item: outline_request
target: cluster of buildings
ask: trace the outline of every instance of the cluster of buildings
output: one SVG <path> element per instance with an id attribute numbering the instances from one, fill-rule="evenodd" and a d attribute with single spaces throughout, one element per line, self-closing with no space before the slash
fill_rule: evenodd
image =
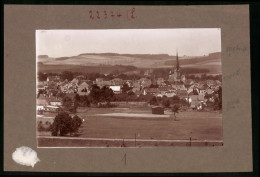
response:
<path id="1" fill-rule="evenodd" d="M 89 95 L 93 84 L 97 85 L 101 88 L 104 86 L 111 88 L 115 94 L 121 94 L 123 86 L 127 84 L 130 89 L 128 91 L 133 92 L 136 96 L 145 95 L 149 94 L 158 97 L 171 97 L 176 96 L 189 102 L 192 108 L 201 109 L 203 104 L 204 104 L 208 101 L 214 102 L 214 98 L 209 96 L 217 92 L 220 86 L 221 86 L 221 82 L 217 80 L 207 80 L 196 82 L 194 80 L 185 78 L 185 75 L 181 75 L 178 57 L 177 55 L 176 63 L 176 67 L 170 70 L 168 79 L 161 78 L 153 79 L 144 76 L 143 78 L 136 80 L 125 80 L 118 78 L 107 80 L 103 78 L 98 78 L 94 81 L 88 80 L 82 75 L 76 77 L 70 81 L 66 80 L 62 81 L 61 80 L 60 76 L 49 76 L 46 81 L 40 82 L 37 83 L 37 89 L 38 99 L 45 98 L 43 99 L 48 100 L 40 105 L 41 101 L 37 102 L 38 106 L 48 105 L 54 108 L 58 108 L 61 104 L 61 100 L 57 96 L 58 93 L 62 93 L 68 96 L 73 98 L 77 93 L 81 96 L 85 95 Z M 43 108 L 42 107 L 38 107 L 37 109 Z M 207 94 L 207 100 L 205 97 Z"/>

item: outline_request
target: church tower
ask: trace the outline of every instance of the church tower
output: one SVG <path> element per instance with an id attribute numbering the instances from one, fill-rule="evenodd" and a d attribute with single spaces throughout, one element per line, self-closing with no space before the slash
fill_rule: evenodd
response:
<path id="1" fill-rule="evenodd" d="M 178 56 L 178 52 L 177 51 L 176 58 L 176 66 L 174 72 L 174 82 L 180 82 L 181 80 L 180 69 Z"/>
<path id="2" fill-rule="evenodd" d="M 174 65 L 172 71 L 171 69 L 169 73 L 169 77 L 168 81 L 172 83 L 180 82 L 181 80 L 180 67 L 179 65 L 178 52 L 176 54 L 176 64 L 174 68 Z"/>

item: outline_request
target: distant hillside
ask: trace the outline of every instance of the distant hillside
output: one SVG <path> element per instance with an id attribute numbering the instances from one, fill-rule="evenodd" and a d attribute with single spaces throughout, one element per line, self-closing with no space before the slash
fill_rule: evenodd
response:
<path id="1" fill-rule="evenodd" d="M 176 64 L 176 56 L 171 56 L 167 54 L 128 54 L 106 53 L 84 53 L 77 56 L 66 57 L 52 58 L 47 55 L 39 55 L 37 60 L 39 69 L 47 71 L 52 70 L 61 70 L 61 68 L 67 68 L 71 69 L 76 70 L 75 68 L 81 69 L 86 68 L 90 69 L 90 71 L 95 70 L 98 72 L 101 72 L 99 70 L 100 66 L 104 66 L 104 74 L 106 70 L 107 71 L 113 71 L 117 68 L 122 69 L 126 72 L 131 72 L 135 70 L 134 68 L 169 68 Z M 208 69 L 214 73 L 221 73 L 221 55 L 220 51 L 215 53 L 212 53 L 207 56 L 193 57 L 187 56 L 179 57 L 180 64 L 182 68 L 190 67 L 193 68 Z M 130 69 L 129 66 L 135 67 Z M 125 65 L 128 68 L 124 68 Z"/>
<path id="2" fill-rule="evenodd" d="M 45 58 L 43 59 L 48 58 L 50 57 L 47 55 L 38 55 L 38 58 Z"/>
<path id="3" fill-rule="evenodd" d="M 77 56 L 87 56 L 91 55 L 96 56 L 108 56 L 112 57 L 110 56 L 119 57 L 117 56 L 126 57 L 130 57 L 144 59 L 151 59 L 168 58 L 175 58 L 177 57 L 170 56 L 167 54 L 126 54 L 110 53 L 84 53 Z"/>
<path id="4" fill-rule="evenodd" d="M 49 72 L 60 73 L 64 71 L 78 72 L 87 73 L 95 73 L 108 74 L 112 72 L 117 72 L 122 73 L 131 71 L 135 71 L 137 68 L 133 66 L 125 66 L 121 65 L 110 66 L 106 65 L 94 66 L 90 66 L 72 65 L 50 65 L 38 64 L 38 71 L 40 72 L 44 72 L 48 73 Z"/>
<path id="5" fill-rule="evenodd" d="M 215 52 L 217 53 L 212 53 L 207 56 L 196 57 L 185 59 L 181 59 L 180 57 L 179 61 L 180 65 L 183 65 L 198 64 L 212 62 L 219 62 L 221 65 L 221 53 L 219 52 Z M 172 59 L 172 60 L 165 61 L 165 65 L 176 65 L 176 59 Z"/>

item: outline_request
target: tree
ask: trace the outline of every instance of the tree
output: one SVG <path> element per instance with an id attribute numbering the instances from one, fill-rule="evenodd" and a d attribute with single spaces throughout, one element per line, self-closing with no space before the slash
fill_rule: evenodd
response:
<path id="1" fill-rule="evenodd" d="M 73 102 L 71 98 L 67 96 L 64 96 L 62 99 L 62 104 L 66 110 L 71 110 L 73 107 Z"/>
<path id="2" fill-rule="evenodd" d="M 157 88 L 160 87 L 156 84 L 151 84 L 149 88 Z"/>
<path id="3" fill-rule="evenodd" d="M 178 113 L 179 109 L 179 105 L 175 104 L 172 109 L 172 111 L 174 114 L 174 120 L 176 120 L 176 113 Z"/>
<path id="4" fill-rule="evenodd" d="M 157 100 L 155 96 L 154 95 L 150 101 L 150 105 L 158 105 L 158 104 Z"/>
<path id="5" fill-rule="evenodd" d="M 166 97 L 167 98 L 163 97 L 162 105 L 166 108 L 169 108 L 170 104 L 170 100 Z"/>
<path id="6" fill-rule="evenodd" d="M 218 92 L 217 90 L 214 98 L 215 101 L 214 102 L 214 109 L 217 110 L 221 110 L 222 108 L 222 87 L 219 87 Z"/>
<path id="7" fill-rule="evenodd" d="M 80 98 L 79 94 L 76 94 L 74 98 L 74 100 L 80 102 Z"/>
<path id="8" fill-rule="evenodd" d="M 79 128 L 82 124 L 82 119 L 80 118 L 76 115 L 72 118 L 71 133 L 73 133 L 77 132 Z"/>
<path id="9" fill-rule="evenodd" d="M 82 121 L 78 116 L 74 116 L 73 119 L 68 113 L 64 112 L 60 112 L 55 118 L 53 123 L 51 127 L 51 131 L 53 136 L 63 136 L 68 134 L 69 132 L 70 134 L 75 132 L 78 131 L 78 130 L 82 123 Z"/>
<path id="10" fill-rule="evenodd" d="M 98 85 L 97 87 L 97 84 L 93 84 L 95 85 L 92 85 L 91 91 L 89 95 L 91 98 L 91 99 L 94 104 L 98 104 L 100 102 L 101 96 L 101 91 Z"/>
<path id="11" fill-rule="evenodd" d="M 60 92 L 59 91 L 56 95 L 57 97 L 62 98 L 66 96 L 66 93 Z"/>
<path id="12" fill-rule="evenodd" d="M 173 103 L 179 103 L 180 102 L 180 98 L 176 95 L 175 94 L 172 98 Z"/>
<path id="13" fill-rule="evenodd" d="M 51 131 L 53 136 L 63 136 L 67 134 L 71 131 L 71 125 L 72 121 L 70 120 L 72 120 L 68 113 L 64 112 L 59 113 L 57 116 L 56 116 L 52 125 Z"/>
<path id="14" fill-rule="evenodd" d="M 77 112 L 77 109 L 79 105 L 80 99 L 78 94 L 77 93 L 74 97 L 74 103 L 71 105 L 73 105 L 73 109 L 72 110 L 74 113 Z"/>
<path id="15" fill-rule="evenodd" d="M 104 86 L 100 91 L 101 101 L 104 101 L 108 103 L 106 104 L 109 104 L 114 95 L 114 94 L 113 90 L 106 86 Z"/>
<path id="16" fill-rule="evenodd" d="M 82 106 L 86 106 L 89 107 L 90 106 L 90 102 L 88 98 L 88 96 L 84 95 L 85 96 L 80 96 L 80 102 Z"/>
<path id="17" fill-rule="evenodd" d="M 66 80 L 67 79 L 69 81 L 71 81 L 74 77 L 73 73 L 69 71 L 65 71 L 61 73 L 61 78 L 62 80 Z"/>
<path id="18" fill-rule="evenodd" d="M 38 73 L 39 79 L 38 77 L 39 81 L 46 81 L 47 79 L 47 74 L 45 74 L 41 72 Z"/>
<path id="19" fill-rule="evenodd" d="M 128 86 L 129 85 L 125 83 L 122 88 L 122 92 L 125 93 L 126 93 L 130 90 L 132 89 Z"/>

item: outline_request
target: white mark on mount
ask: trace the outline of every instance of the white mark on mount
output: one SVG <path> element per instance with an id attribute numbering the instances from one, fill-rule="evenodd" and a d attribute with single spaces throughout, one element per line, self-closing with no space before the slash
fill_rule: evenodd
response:
<path id="1" fill-rule="evenodd" d="M 17 149 L 13 152 L 12 156 L 13 160 L 17 163 L 23 165 L 35 167 L 34 166 L 38 161 L 40 161 L 38 157 L 37 158 L 37 153 L 33 150 L 31 148 L 24 146 L 20 146 L 22 147 L 16 148 Z"/>

